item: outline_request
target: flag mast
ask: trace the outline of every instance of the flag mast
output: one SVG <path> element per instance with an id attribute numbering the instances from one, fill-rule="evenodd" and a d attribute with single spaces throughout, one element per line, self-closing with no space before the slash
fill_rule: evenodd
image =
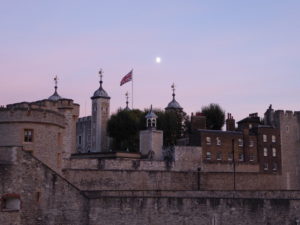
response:
<path id="1" fill-rule="evenodd" d="M 132 70 L 132 111 L 133 109 L 133 68 Z"/>

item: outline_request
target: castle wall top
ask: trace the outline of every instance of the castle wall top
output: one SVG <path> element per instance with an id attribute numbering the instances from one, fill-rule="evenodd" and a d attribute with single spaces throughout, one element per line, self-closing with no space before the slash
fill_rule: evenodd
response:
<path id="1" fill-rule="evenodd" d="M 285 116 L 287 117 L 300 116 L 300 111 L 283 110 L 276 110 L 275 112 L 275 116 Z"/>
<path id="2" fill-rule="evenodd" d="M 45 100 L 41 100 L 33 102 L 22 102 L 18 103 L 10 104 L 7 105 L 6 108 L 11 110 L 14 109 L 27 109 L 29 110 L 34 109 L 38 109 L 49 110 L 58 112 L 62 110 L 72 110 L 74 115 L 79 115 L 79 104 L 75 103 L 74 102 L 72 99 L 60 99 L 56 101 L 54 101 L 47 99 L 43 99 Z M 4 108 L 0 108 L 0 110 L 2 109 Z"/>
<path id="3" fill-rule="evenodd" d="M 17 108 L 0 108 L 0 123 L 40 123 L 51 124 L 64 128 L 65 126 L 65 118 L 63 114 L 51 110 L 41 109 L 23 108 L 19 107 Z"/>

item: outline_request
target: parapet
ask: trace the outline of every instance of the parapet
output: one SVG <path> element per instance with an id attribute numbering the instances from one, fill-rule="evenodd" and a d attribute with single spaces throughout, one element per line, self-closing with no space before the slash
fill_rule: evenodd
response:
<path id="1" fill-rule="evenodd" d="M 61 113 L 49 110 L 43 109 L 37 108 L 39 109 L 34 109 L 29 107 L 25 108 L 17 107 L 19 108 L 12 107 L 9 107 L 5 108 L 0 108 L 0 123 L 37 123 L 50 124 L 58 126 L 64 128 L 65 126 L 65 116 Z M 22 105 L 24 106 L 27 104 L 22 103 L 20 106 Z"/>
<path id="2" fill-rule="evenodd" d="M 283 117 L 283 116 L 287 117 L 300 116 L 300 111 L 283 110 L 282 110 L 276 110 L 275 112 L 275 116 Z"/>
<path id="3" fill-rule="evenodd" d="M 7 105 L 7 108 L 10 109 L 26 108 L 33 109 L 38 109 L 49 110 L 59 112 L 62 110 L 72 110 L 74 115 L 78 116 L 79 114 L 79 104 L 75 103 L 74 102 L 72 99 L 67 99 L 63 98 L 56 101 L 51 100 L 47 99 L 37 101 L 33 102 L 23 102 L 11 104 Z M 0 109 L 1 111 L 1 107 Z"/>

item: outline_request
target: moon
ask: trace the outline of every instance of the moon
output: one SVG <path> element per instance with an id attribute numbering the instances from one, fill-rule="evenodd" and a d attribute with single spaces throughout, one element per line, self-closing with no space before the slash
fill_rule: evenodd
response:
<path id="1" fill-rule="evenodd" d="M 161 63 L 161 58 L 160 57 L 156 57 L 155 61 L 157 62 L 155 63 Z"/>

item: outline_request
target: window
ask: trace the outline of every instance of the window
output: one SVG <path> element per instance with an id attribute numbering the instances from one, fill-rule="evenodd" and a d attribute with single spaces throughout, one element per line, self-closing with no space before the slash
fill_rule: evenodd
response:
<path id="1" fill-rule="evenodd" d="M 25 129 L 24 132 L 24 142 L 33 142 L 33 129 Z"/>
<path id="2" fill-rule="evenodd" d="M 249 161 L 253 162 L 254 160 L 254 156 L 255 155 L 251 154 L 249 156 Z"/>
<path id="3" fill-rule="evenodd" d="M 217 145 L 221 145 L 221 141 L 220 137 L 217 137 L 216 140 Z"/>
<path id="4" fill-rule="evenodd" d="M 286 126 L 286 131 L 288 134 L 289 130 L 289 126 Z"/>
<path id="5" fill-rule="evenodd" d="M 255 141 L 251 140 L 249 142 L 249 147 L 253 147 L 254 146 L 254 142 Z"/>
<path id="6" fill-rule="evenodd" d="M 265 157 L 268 156 L 268 149 L 265 147 L 263 150 L 263 154 Z"/>
<path id="7" fill-rule="evenodd" d="M 233 154 L 232 153 L 228 153 L 228 161 L 232 161 L 233 159 Z"/>
<path id="8" fill-rule="evenodd" d="M 60 168 L 61 168 L 61 153 L 57 153 L 57 167 Z"/>
<path id="9" fill-rule="evenodd" d="M 238 145 L 239 147 L 243 147 L 243 141 L 240 137 L 238 140 Z"/>
<path id="10" fill-rule="evenodd" d="M 219 162 L 222 158 L 222 156 L 221 152 L 217 152 L 217 160 L 219 160 Z"/>
<path id="11" fill-rule="evenodd" d="M 272 148 L 272 156 L 275 157 L 277 156 L 276 148 Z"/>
<path id="12" fill-rule="evenodd" d="M 272 135 L 272 142 L 275 143 L 276 141 L 276 136 L 274 135 Z"/>
<path id="13" fill-rule="evenodd" d="M 82 137 L 80 136 L 78 136 L 78 144 L 81 145 L 82 141 Z"/>
<path id="14" fill-rule="evenodd" d="M 277 171 L 277 169 L 278 167 L 276 162 L 273 163 L 273 168 L 272 169 L 273 171 Z"/>
<path id="15" fill-rule="evenodd" d="M 249 129 L 252 129 L 252 124 L 250 122 L 249 127 Z"/>
<path id="16" fill-rule="evenodd" d="M 239 153 L 239 161 L 244 161 L 244 154 L 243 153 Z"/>
<path id="17" fill-rule="evenodd" d="M 206 160 L 211 160 L 211 152 L 206 152 Z"/>
<path id="18" fill-rule="evenodd" d="M 20 196 L 17 194 L 7 194 L 2 197 L 2 211 L 19 211 L 21 207 L 21 205 Z"/>
<path id="19" fill-rule="evenodd" d="M 207 145 L 211 145 L 211 138 L 210 137 L 206 137 L 206 143 Z"/>
<path id="20" fill-rule="evenodd" d="M 263 134 L 263 142 L 267 142 L 267 135 Z"/>
<path id="21" fill-rule="evenodd" d="M 264 169 L 265 171 L 268 170 L 268 163 L 264 163 Z"/>

